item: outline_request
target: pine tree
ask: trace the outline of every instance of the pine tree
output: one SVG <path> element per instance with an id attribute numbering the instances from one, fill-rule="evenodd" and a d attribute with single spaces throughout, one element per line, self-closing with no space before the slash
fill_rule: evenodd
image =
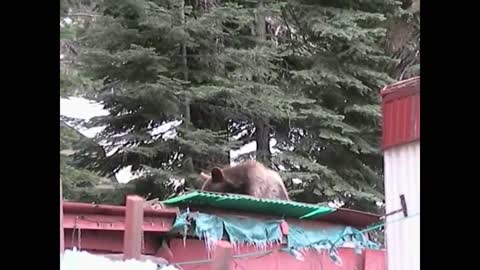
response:
<path id="1" fill-rule="evenodd" d="M 95 118 L 91 125 L 106 126 L 98 139 L 108 143 L 107 152 L 112 152 L 102 160 L 94 156 L 91 168 L 108 175 L 128 166 L 132 166 L 132 171 L 144 171 L 148 177 L 162 186 L 170 178 L 194 177 L 191 166 L 192 158 L 204 156 L 226 155 L 228 148 L 224 133 L 196 127 L 188 113 L 194 105 L 195 95 L 191 90 L 196 81 L 202 79 L 189 74 L 197 67 L 201 67 L 192 52 L 203 40 L 192 40 L 191 29 L 199 28 L 205 32 L 217 21 L 212 17 L 209 25 L 194 24 L 178 17 L 188 11 L 183 2 L 175 1 L 105 1 L 101 8 L 103 13 L 86 35 L 83 45 L 85 49 L 82 59 L 85 75 L 94 80 L 103 82 L 103 87 L 97 91 L 99 100 L 111 114 L 107 116 Z M 158 130 L 158 128 L 168 122 L 180 123 L 167 130 Z"/>
<path id="2" fill-rule="evenodd" d="M 120 202 L 121 197 L 115 198 L 111 196 L 109 199 L 109 194 L 120 194 L 116 191 L 117 183 L 115 177 L 111 177 L 110 179 L 101 177 L 81 164 L 76 156 L 85 151 L 101 155 L 105 155 L 102 147 L 83 135 L 74 128 L 82 123 L 77 119 L 73 119 L 65 117 L 60 117 L 60 175 L 62 180 L 63 192 L 64 198 L 68 200 L 81 201 L 105 201 Z M 92 81 L 78 73 L 76 67 L 76 63 L 79 53 L 79 49 L 77 41 L 78 33 L 82 31 L 86 26 L 93 16 L 92 10 L 94 5 L 91 1 L 61 1 L 60 18 L 60 92 L 60 97 L 81 96 L 88 96 L 88 90 L 94 85 Z"/>
<path id="3" fill-rule="evenodd" d="M 296 200 L 316 203 L 336 199 L 345 201 L 349 207 L 372 209 L 373 202 L 382 199 L 383 169 L 380 148 L 380 129 L 379 90 L 392 81 L 384 68 L 393 63 L 383 47 L 386 37 L 386 17 L 399 13 L 399 3 L 392 1 L 313 1 L 301 0 L 279 1 L 202 1 L 203 5 L 196 1 L 155 0 L 107 0 L 96 6 L 97 15 L 79 39 L 81 76 L 88 79 L 96 97 L 111 114 L 94 119 L 89 125 L 106 127 L 96 140 L 106 144 L 104 156 L 83 150 L 78 162 L 87 169 L 108 176 L 129 165 L 133 171 L 142 171 L 146 175 L 129 185 L 135 192 L 160 197 L 170 196 L 179 190 L 170 180 L 187 178 L 187 186 L 193 186 L 198 171 L 228 164 L 230 150 L 252 141 L 257 141 L 256 158 L 277 169 L 283 169 L 293 196 Z M 270 153 L 269 140 L 276 138 L 278 153 Z M 293 178 L 300 178 L 304 183 L 294 185 Z M 174 123 L 166 128 L 165 123 Z"/>
<path id="4" fill-rule="evenodd" d="M 379 89 L 393 81 L 383 69 L 393 61 L 380 46 L 386 32 L 385 17 L 398 12 L 398 3 L 391 1 L 298 1 L 290 1 L 283 10 L 284 19 L 289 28 L 289 47 L 294 52 L 286 59 L 290 70 L 290 88 L 302 89 L 306 96 L 315 102 L 299 108 L 301 112 L 297 117 L 292 118 L 288 128 L 283 128 L 277 139 L 284 152 L 275 159 L 288 169 L 290 178 L 298 177 L 305 181 L 301 184 L 291 186 L 297 190 L 295 197 L 300 200 L 315 202 L 337 199 L 346 202 L 346 206 L 375 209 L 373 202 L 383 199 L 382 158 L 380 150 L 380 124 Z"/>
<path id="5" fill-rule="evenodd" d="M 99 138 L 111 144 L 107 149 L 108 157 L 92 163 L 91 169 L 95 169 L 104 174 L 113 173 L 130 164 L 133 171 L 141 170 L 156 174 L 158 179 L 180 178 L 197 175 L 200 169 L 228 163 L 228 152 L 236 143 L 230 139 L 229 132 L 236 132 L 234 127 L 244 123 L 248 125 L 284 117 L 295 97 L 284 93 L 279 85 L 279 72 L 275 62 L 282 61 L 276 45 L 265 40 L 260 47 L 251 29 L 255 27 L 255 6 L 246 7 L 233 3 L 226 3 L 222 6 L 210 6 L 208 11 L 203 8 L 196 10 L 180 1 L 106 1 L 102 7 L 103 15 L 98 18 L 85 37 L 83 45 L 85 50 L 82 59 L 85 75 L 94 81 L 103 81 L 103 87 L 98 91 L 99 99 L 110 112 L 110 116 L 100 117 L 94 120 L 92 125 L 107 126 Z M 155 128 L 170 121 L 177 121 L 182 124 L 174 128 L 177 137 L 168 139 L 168 132 L 152 133 Z M 193 159 L 193 175 L 189 159 Z M 264 136 L 268 140 L 270 136 L 268 131 Z"/>

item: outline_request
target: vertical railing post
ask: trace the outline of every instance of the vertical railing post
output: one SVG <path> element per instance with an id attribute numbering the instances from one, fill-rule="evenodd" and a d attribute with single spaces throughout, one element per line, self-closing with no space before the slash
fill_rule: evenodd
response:
<path id="1" fill-rule="evenodd" d="M 125 226 L 124 241 L 124 259 L 135 259 L 139 260 L 141 257 L 142 240 L 143 230 L 142 226 L 143 224 L 144 211 L 143 204 L 144 202 L 142 197 L 136 196 L 128 196 L 126 206 Z"/>
<path id="2" fill-rule="evenodd" d="M 232 259 L 232 254 L 233 250 L 232 246 L 229 242 L 223 241 L 219 241 L 216 243 L 216 247 L 212 264 L 212 270 L 229 270 L 230 268 L 231 263 Z"/>
<path id="3" fill-rule="evenodd" d="M 62 255 L 64 251 L 64 237 L 63 218 L 63 202 L 62 181 L 60 178 L 60 251 Z"/>

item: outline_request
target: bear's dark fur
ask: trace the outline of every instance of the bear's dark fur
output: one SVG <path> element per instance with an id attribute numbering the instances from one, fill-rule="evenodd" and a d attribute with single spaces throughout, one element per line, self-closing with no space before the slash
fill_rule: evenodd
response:
<path id="1" fill-rule="evenodd" d="M 250 160 L 232 167 L 218 168 L 213 168 L 210 175 L 202 173 L 201 176 L 205 182 L 200 190 L 214 192 L 240 194 L 248 195 L 259 198 L 270 199 L 289 200 L 289 197 L 283 181 L 278 173 L 270 169 L 255 161 Z"/>

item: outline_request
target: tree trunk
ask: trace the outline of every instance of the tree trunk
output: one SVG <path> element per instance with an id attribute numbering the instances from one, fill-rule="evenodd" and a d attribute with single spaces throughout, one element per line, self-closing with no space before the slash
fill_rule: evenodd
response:
<path id="1" fill-rule="evenodd" d="M 270 167 L 271 165 L 271 154 L 269 142 L 270 140 L 270 130 L 269 126 L 264 122 L 266 121 L 257 121 L 255 124 L 255 129 L 256 152 L 256 159 L 262 163 L 266 166 Z"/>
<path id="2" fill-rule="evenodd" d="M 212 119 L 212 113 L 209 108 L 202 105 L 194 104 L 190 104 L 191 118 L 191 124 L 196 127 L 207 128 L 213 131 L 224 131 L 228 134 L 228 121 L 224 121 L 216 119 Z M 198 154 L 192 155 L 193 159 L 193 170 L 196 172 L 205 171 L 209 171 L 214 167 L 222 167 L 230 164 L 230 154 L 228 150 L 227 152 L 220 154 Z M 197 13 L 201 16 L 206 13 L 210 12 L 220 2 L 217 0 L 205 0 L 201 1 L 194 1 L 193 12 Z M 218 144 L 227 143 L 229 138 L 227 134 L 224 142 L 220 142 Z M 213 69 L 212 72 L 216 73 L 218 71 Z M 219 53 L 218 49 L 215 53 Z M 195 14 L 193 14 L 194 18 Z"/>
<path id="3" fill-rule="evenodd" d="M 415 20 L 407 21 L 403 18 L 390 18 L 387 27 L 387 35 L 386 50 L 391 56 L 399 61 L 399 62 L 388 67 L 390 76 L 397 80 L 406 79 L 413 76 L 417 76 L 419 71 L 407 72 L 408 68 L 414 65 L 420 64 L 419 43 L 420 43 L 419 22 Z M 420 10 L 420 4 L 419 0 L 402 0 L 402 8 L 403 8 L 413 13 L 418 13 Z"/>
<path id="4" fill-rule="evenodd" d="M 268 120 L 258 119 L 255 122 L 255 130 L 256 152 L 256 156 L 257 160 L 261 162 L 266 166 L 271 167 L 271 154 L 269 142 L 270 140 L 270 129 L 268 124 Z M 265 21 L 264 4 L 264 0 L 258 0 L 257 4 L 256 25 L 256 31 L 258 46 L 263 46 L 262 42 L 266 40 L 266 28 Z"/>
<path id="5" fill-rule="evenodd" d="M 264 4 L 264 0 L 258 0 L 257 3 L 256 22 L 256 33 L 258 41 L 261 44 L 266 38 L 266 28 L 265 19 Z"/>
<path id="6" fill-rule="evenodd" d="M 181 46 L 182 64 L 183 81 L 188 81 L 189 79 L 188 61 L 187 54 L 186 42 L 183 42 Z M 187 130 L 191 128 L 191 118 L 190 103 L 190 99 L 186 96 L 184 103 L 184 126 Z M 184 168 L 189 174 L 194 172 L 193 160 L 191 154 L 187 153 L 183 153 L 185 154 Z M 186 23 L 185 18 L 185 1 L 181 0 L 179 3 L 179 13 L 181 24 L 183 27 Z"/>

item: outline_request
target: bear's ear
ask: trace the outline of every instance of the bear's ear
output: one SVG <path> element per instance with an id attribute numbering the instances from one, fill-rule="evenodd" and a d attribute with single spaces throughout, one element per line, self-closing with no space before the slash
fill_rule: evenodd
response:
<path id="1" fill-rule="evenodd" d="M 212 177 L 211 177 L 213 182 L 220 182 L 224 181 L 224 178 L 222 170 L 218 168 L 213 168 L 211 172 Z"/>
<path id="2" fill-rule="evenodd" d="M 201 179 L 205 181 L 209 179 L 211 177 L 209 175 L 203 172 L 201 172 L 200 175 Z"/>

